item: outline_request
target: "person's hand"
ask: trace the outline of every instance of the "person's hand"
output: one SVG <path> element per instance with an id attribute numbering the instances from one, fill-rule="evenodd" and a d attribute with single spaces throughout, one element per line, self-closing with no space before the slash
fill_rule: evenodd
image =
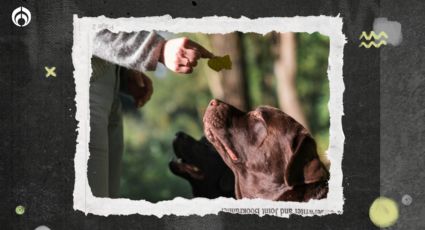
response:
<path id="1" fill-rule="evenodd" d="M 187 74 L 192 72 L 194 68 L 197 64 L 198 59 L 203 58 L 211 58 L 215 56 L 203 47 L 197 43 L 185 37 L 181 37 L 183 38 L 178 38 L 169 40 L 164 44 L 159 61 L 163 63 L 167 68 L 174 72 Z"/>
<path id="2" fill-rule="evenodd" d="M 134 98 L 136 107 L 141 107 L 146 104 L 146 102 L 150 100 L 153 90 L 152 81 L 144 73 L 132 70 L 127 70 L 128 78 L 127 86 L 128 90 L 128 91 L 133 97 Z"/>

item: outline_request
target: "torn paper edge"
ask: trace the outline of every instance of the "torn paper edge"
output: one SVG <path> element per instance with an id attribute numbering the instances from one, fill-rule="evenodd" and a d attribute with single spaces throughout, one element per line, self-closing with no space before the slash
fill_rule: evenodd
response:
<path id="1" fill-rule="evenodd" d="M 321 16 L 274 17 L 251 19 L 244 17 L 239 18 L 221 17 L 216 16 L 200 18 L 173 18 L 169 15 L 152 17 L 111 19 L 103 16 L 97 17 L 79 17 L 74 15 L 74 25 L 72 57 L 76 90 L 76 118 L 78 122 L 78 132 L 75 158 L 74 209 L 82 212 L 105 216 L 112 215 L 128 215 L 132 214 L 153 215 L 160 217 L 164 215 L 196 215 L 217 214 L 221 211 L 226 212 L 244 214 L 272 215 L 282 217 L 287 217 L 291 214 L 296 214 L 304 216 L 335 214 L 342 214 L 344 202 L 342 180 L 342 161 L 345 138 L 342 127 L 344 82 L 343 81 L 343 51 L 346 39 L 342 31 L 343 25 L 342 17 Z M 87 176 L 87 163 L 89 156 L 90 117 L 89 106 L 89 81 L 91 74 L 92 41 L 96 32 L 105 28 L 115 32 L 124 31 L 128 32 L 146 30 L 166 31 L 174 33 L 229 33 L 235 31 L 265 34 L 272 31 L 283 32 L 304 32 L 311 33 L 318 32 L 329 37 L 330 43 L 327 74 L 329 79 L 330 95 L 328 107 L 330 115 L 330 132 L 328 156 L 331 163 L 330 170 L 329 191 L 326 199 L 309 201 L 304 203 L 300 202 L 273 201 L 260 199 L 247 199 L 237 200 L 230 198 L 221 198 L 213 199 L 199 198 L 187 199 L 179 197 L 169 200 L 152 203 L 144 200 L 116 199 L 94 197 L 89 186 Z"/>

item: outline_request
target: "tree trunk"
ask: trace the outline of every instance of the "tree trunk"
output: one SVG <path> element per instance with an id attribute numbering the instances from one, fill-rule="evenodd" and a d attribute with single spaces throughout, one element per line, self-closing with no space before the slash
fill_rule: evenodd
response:
<path id="1" fill-rule="evenodd" d="M 277 80 L 277 91 L 279 103 L 280 108 L 289 115 L 308 129 L 308 124 L 305 116 L 302 110 L 298 97 L 296 87 L 296 71 L 297 67 L 296 60 L 296 44 L 295 37 L 294 33 L 280 33 L 279 60 L 275 64 L 275 73 Z"/>
<path id="2" fill-rule="evenodd" d="M 221 56 L 229 55 L 232 62 L 232 70 L 222 70 L 218 72 L 219 80 L 215 79 L 211 79 L 216 76 L 211 76 L 209 79 L 210 88 L 214 96 L 222 96 L 220 99 L 244 111 L 249 110 L 249 99 L 247 91 L 247 83 L 244 72 L 245 69 L 243 57 L 243 50 L 240 35 L 236 32 L 225 34 L 226 35 L 218 34 L 209 35 L 214 55 Z"/>

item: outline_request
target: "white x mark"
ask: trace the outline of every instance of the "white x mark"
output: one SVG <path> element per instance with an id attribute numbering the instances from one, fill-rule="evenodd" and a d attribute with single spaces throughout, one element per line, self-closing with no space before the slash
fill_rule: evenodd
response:
<path id="1" fill-rule="evenodd" d="M 56 77 L 56 75 L 55 71 L 56 67 L 52 67 L 50 68 L 46 66 L 45 65 L 46 75 L 45 74 L 46 78 L 50 76 Z"/>

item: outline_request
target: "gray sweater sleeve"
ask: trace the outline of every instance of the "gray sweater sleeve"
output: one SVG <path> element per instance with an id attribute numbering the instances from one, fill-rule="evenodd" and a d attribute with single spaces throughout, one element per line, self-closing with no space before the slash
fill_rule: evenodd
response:
<path id="1" fill-rule="evenodd" d="M 155 70 L 157 64 L 159 59 L 162 48 L 165 42 L 165 40 L 154 31 L 150 32 L 144 31 L 127 33 L 125 32 L 113 33 L 106 29 L 97 32 L 94 42 L 93 54 L 100 58 L 115 64 L 138 71 L 146 71 Z"/>

